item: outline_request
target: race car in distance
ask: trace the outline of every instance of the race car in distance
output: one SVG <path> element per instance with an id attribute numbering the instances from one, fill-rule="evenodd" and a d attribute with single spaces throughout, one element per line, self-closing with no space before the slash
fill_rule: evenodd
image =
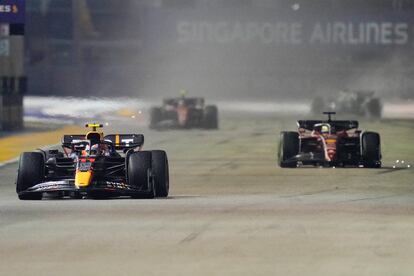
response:
<path id="1" fill-rule="evenodd" d="M 358 130 L 358 121 L 335 120 L 331 120 L 331 116 L 336 112 L 323 112 L 328 116 L 328 120 L 297 120 L 298 132 L 283 131 L 280 135 L 278 158 L 279 165 L 283 168 L 295 168 L 301 165 L 328 166 L 351 166 L 371 168 L 381 168 L 381 157 L 380 136 L 378 133 Z"/>
<path id="2" fill-rule="evenodd" d="M 85 135 L 65 135 L 62 139 L 62 151 L 56 150 L 21 153 L 16 184 L 16 189 L 18 196 L 21 200 L 40 200 L 45 194 L 59 198 L 65 197 L 80 198 L 106 198 L 124 196 L 135 198 L 142 198 L 167 197 L 169 192 L 169 175 L 168 160 L 165 151 L 158 150 L 148 151 L 142 151 L 145 137 L 141 134 L 113 134 L 104 136 L 102 132 L 96 131 L 103 126 L 99 124 L 89 124 L 85 126 L 93 129 Z"/>
<path id="3" fill-rule="evenodd" d="M 150 113 L 150 122 L 149 127 L 153 129 L 174 128 L 182 128 L 186 129 L 191 128 L 218 129 L 218 108 L 214 105 L 209 105 L 205 106 L 205 102 L 204 98 L 188 98 L 183 96 L 181 97 L 164 99 L 162 107 L 152 107 Z"/>
<path id="4" fill-rule="evenodd" d="M 361 117 L 374 118 L 381 118 L 382 114 L 382 104 L 379 98 L 375 96 L 375 91 L 350 91 L 346 90 L 341 92 L 334 97 L 317 97 L 312 101 L 311 108 L 311 113 L 316 115 L 321 113 L 324 111 L 334 111 L 339 114 L 356 115 Z"/>

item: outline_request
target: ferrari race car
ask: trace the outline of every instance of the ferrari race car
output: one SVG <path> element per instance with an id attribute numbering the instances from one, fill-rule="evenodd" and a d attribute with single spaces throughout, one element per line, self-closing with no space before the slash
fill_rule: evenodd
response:
<path id="1" fill-rule="evenodd" d="M 298 128 L 298 132 L 291 132 L 285 131 L 280 133 L 280 138 L 278 156 L 279 165 L 283 168 L 295 168 L 301 165 L 308 165 L 332 167 L 335 166 L 351 166 L 371 168 L 381 168 L 381 157 L 380 136 L 378 133 L 358 130 L 358 121 L 351 121 L 331 120 L 331 116 L 336 112 L 323 112 L 328 116 L 328 120 L 300 120 L 297 122 Z"/>
<path id="2" fill-rule="evenodd" d="M 104 136 L 102 132 L 96 131 L 103 126 L 99 124 L 88 124 L 85 126 L 93 129 L 85 135 L 65 135 L 62 139 L 62 147 L 63 151 L 55 150 L 21 153 L 16 184 L 16 190 L 20 200 L 40 200 L 45 195 L 60 198 L 64 197 L 81 198 L 104 198 L 126 196 L 137 198 L 167 197 L 169 192 L 169 172 L 167 154 L 162 150 L 141 151 L 144 143 L 144 136 L 140 134 L 113 134 Z"/>
<path id="3" fill-rule="evenodd" d="M 341 91 L 335 98 L 325 97 L 316 97 L 313 101 L 311 107 L 311 114 L 319 114 L 325 111 L 334 111 L 340 114 L 356 115 L 361 117 L 374 118 L 381 118 L 382 114 L 382 104 L 379 98 L 375 96 L 375 91 Z"/>
<path id="4" fill-rule="evenodd" d="M 150 122 L 149 127 L 153 129 L 170 128 L 193 128 L 216 129 L 218 128 L 218 110 L 216 105 L 209 105 L 205 106 L 205 102 L 203 98 L 189 98 L 182 96 L 184 97 L 164 99 L 162 107 L 153 107 L 150 112 Z"/>

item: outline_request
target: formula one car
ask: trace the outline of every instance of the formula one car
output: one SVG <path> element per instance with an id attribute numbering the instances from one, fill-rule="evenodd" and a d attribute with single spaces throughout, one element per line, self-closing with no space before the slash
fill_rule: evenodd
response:
<path id="1" fill-rule="evenodd" d="M 218 129 L 218 111 L 217 106 L 213 105 L 205 106 L 205 100 L 202 98 L 188 98 L 183 96 L 178 98 L 172 98 L 164 99 L 162 107 L 153 107 L 150 112 L 150 123 L 149 127 L 153 129 L 170 128 L 182 128 L 186 129 L 191 128 Z"/>
<path id="2" fill-rule="evenodd" d="M 298 132 L 281 132 L 278 155 L 278 159 L 280 167 L 287 168 L 294 168 L 300 165 L 328 166 L 353 166 L 371 168 L 381 168 L 381 157 L 380 136 L 378 133 L 358 130 L 358 121 L 349 121 L 331 120 L 331 116 L 336 112 L 323 112 L 328 116 L 328 120 L 300 120 L 297 122 L 298 128 Z"/>
<path id="3" fill-rule="evenodd" d="M 375 97 L 375 91 L 342 91 L 333 98 L 329 97 L 316 97 L 313 101 L 311 106 L 311 110 L 312 114 L 319 114 L 324 111 L 335 111 L 340 114 L 356 115 L 361 117 L 374 118 L 381 118 L 382 114 L 382 104 L 379 98 Z"/>
<path id="4" fill-rule="evenodd" d="M 56 150 L 21 153 L 16 184 L 16 190 L 19 198 L 23 200 L 41 200 L 44 194 L 56 197 L 89 198 L 104 198 L 124 196 L 135 198 L 142 198 L 167 197 L 169 192 L 169 172 L 167 154 L 162 150 L 141 151 L 144 143 L 144 136 L 140 134 L 113 134 L 105 136 L 96 130 L 103 126 L 99 124 L 89 124 L 85 126 L 93 129 L 85 135 L 64 135 L 62 142 L 63 151 Z"/>

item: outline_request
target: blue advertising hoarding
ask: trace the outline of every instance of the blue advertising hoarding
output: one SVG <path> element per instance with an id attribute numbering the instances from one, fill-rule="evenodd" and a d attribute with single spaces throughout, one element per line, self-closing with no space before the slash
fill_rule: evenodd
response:
<path id="1" fill-rule="evenodd" d="M 0 0 L 0 22 L 3 23 L 20 24 L 24 24 L 25 22 L 25 0 Z"/>

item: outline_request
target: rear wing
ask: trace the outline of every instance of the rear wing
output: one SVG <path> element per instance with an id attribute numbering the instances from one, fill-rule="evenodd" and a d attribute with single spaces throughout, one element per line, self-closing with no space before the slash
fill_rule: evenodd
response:
<path id="1" fill-rule="evenodd" d="M 190 106 L 204 106 L 205 102 L 205 99 L 203 98 L 167 98 L 163 100 L 163 105 L 170 105 L 177 106 L 180 101 L 184 101 L 185 105 Z"/>
<path id="2" fill-rule="evenodd" d="M 77 141 L 83 140 L 87 139 L 86 138 L 84 134 L 76 134 L 74 135 L 63 135 L 61 143 L 62 143 L 62 147 L 71 149 L 73 143 Z"/>
<path id="3" fill-rule="evenodd" d="M 140 134 L 112 134 L 104 137 L 104 140 L 110 141 L 115 147 L 116 150 L 132 149 L 133 148 L 142 147 L 144 143 L 144 135 Z"/>
<path id="4" fill-rule="evenodd" d="M 132 149 L 133 148 L 142 147 L 144 143 L 144 135 L 140 134 L 112 134 L 104 137 L 104 140 L 111 142 L 114 146 L 116 150 Z M 76 134 L 74 135 L 64 135 L 62 139 L 62 147 L 71 149 L 73 143 L 86 140 L 85 134 Z"/>
<path id="5" fill-rule="evenodd" d="M 331 127 L 335 129 L 335 131 L 346 131 L 352 129 L 357 129 L 359 125 L 358 121 L 348 120 L 340 121 L 336 121 L 338 120 L 327 122 L 329 121 L 315 120 L 301 120 L 297 121 L 298 128 L 301 128 L 312 131 L 314 128 L 314 124 L 328 123 L 332 126 Z"/>

